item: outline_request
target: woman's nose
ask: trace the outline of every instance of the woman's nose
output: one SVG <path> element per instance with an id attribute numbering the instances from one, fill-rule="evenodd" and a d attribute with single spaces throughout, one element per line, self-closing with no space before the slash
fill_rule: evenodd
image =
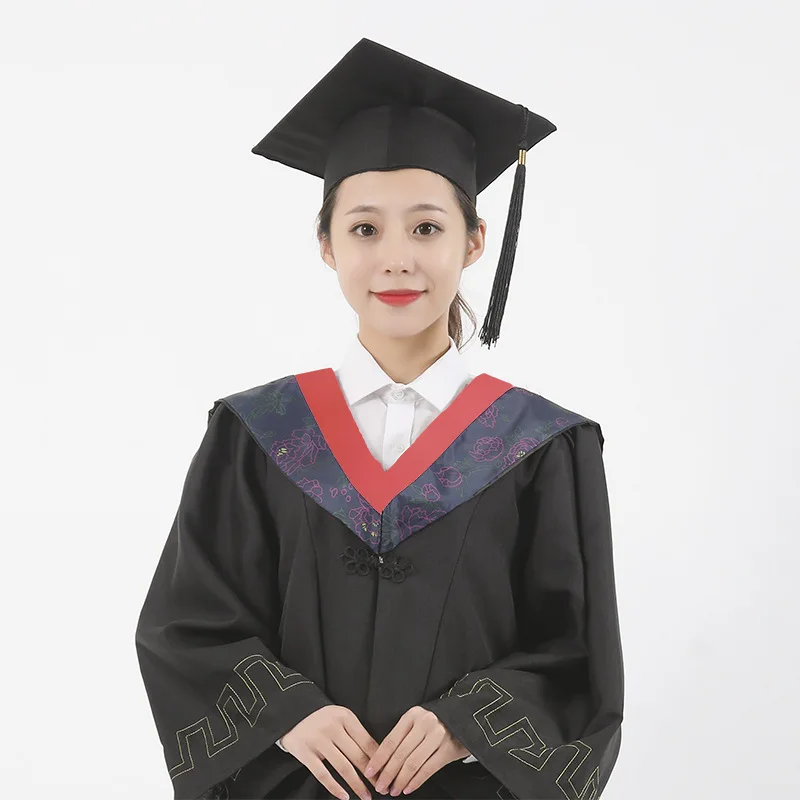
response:
<path id="1" fill-rule="evenodd" d="M 403 230 L 394 232 L 387 232 L 382 239 L 378 254 L 381 263 L 385 269 L 400 270 L 407 270 L 412 268 L 414 263 L 413 246 Z"/>

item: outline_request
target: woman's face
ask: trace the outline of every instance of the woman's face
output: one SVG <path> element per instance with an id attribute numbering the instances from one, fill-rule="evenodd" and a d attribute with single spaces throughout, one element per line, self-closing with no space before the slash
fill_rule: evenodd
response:
<path id="1" fill-rule="evenodd" d="M 392 171 L 371 171 L 349 176 L 340 183 L 331 221 L 331 239 L 320 241 L 322 259 L 336 272 L 344 297 L 358 315 L 360 331 L 367 327 L 379 334 L 390 337 L 413 336 L 429 328 L 443 317 L 446 331 L 448 311 L 458 289 L 463 268 L 477 260 L 483 252 L 486 224 L 481 219 L 479 231 L 467 238 L 465 221 L 452 186 L 446 178 L 425 169 L 406 168 Z M 421 295 L 408 305 L 388 305 L 374 294 L 394 289 L 421 291 Z"/>

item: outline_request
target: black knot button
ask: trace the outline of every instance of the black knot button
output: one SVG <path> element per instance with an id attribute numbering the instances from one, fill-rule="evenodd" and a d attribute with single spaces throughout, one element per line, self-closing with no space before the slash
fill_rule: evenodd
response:
<path id="1" fill-rule="evenodd" d="M 340 556 L 344 564 L 345 570 L 350 574 L 367 575 L 373 569 L 377 571 L 380 577 L 401 583 L 413 569 L 410 560 L 402 556 L 396 556 L 393 552 L 383 556 L 375 554 L 369 547 L 359 547 L 357 551 L 353 546 L 347 546 Z"/>

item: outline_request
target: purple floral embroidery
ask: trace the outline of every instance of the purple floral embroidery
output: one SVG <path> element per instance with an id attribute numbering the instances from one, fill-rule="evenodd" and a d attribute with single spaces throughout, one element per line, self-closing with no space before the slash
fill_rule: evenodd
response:
<path id="1" fill-rule="evenodd" d="M 315 499 L 318 503 L 322 503 L 323 497 L 322 487 L 319 480 L 303 477 L 297 479 L 296 483 L 302 490 Z"/>
<path id="2" fill-rule="evenodd" d="M 479 492 L 522 459 L 568 427 L 585 423 L 598 424 L 521 387 L 512 387 L 473 420 L 417 479 L 398 493 L 381 513 L 372 508 L 348 480 L 323 437 L 294 375 L 216 400 L 209 417 L 222 401 L 237 415 L 272 461 L 307 495 L 350 529 L 376 553 L 388 553 L 409 536 L 417 533 Z M 488 428 L 494 429 L 495 436 L 480 436 Z"/>
<path id="3" fill-rule="evenodd" d="M 494 460 L 500 456 L 504 448 L 504 443 L 501 437 L 481 437 L 476 441 L 474 446 L 469 453 L 475 461 L 481 462 Z"/>
<path id="4" fill-rule="evenodd" d="M 463 477 L 460 471 L 454 467 L 450 466 L 444 466 L 439 471 L 434 473 L 436 477 L 444 488 L 454 488 L 460 485 L 463 481 Z"/>
<path id="5" fill-rule="evenodd" d="M 445 513 L 443 509 L 428 509 L 418 506 L 411 506 L 407 505 L 403 507 L 397 522 L 400 529 L 400 538 L 401 540 L 406 538 L 415 532 L 422 529 Z"/>
<path id="6" fill-rule="evenodd" d="M 363 530 L 380 528 L 380 516 L 364 499 L 359 496 L 360 503 L 359 507 L 351 510 L 348 515 L 349 519 L 356 525 Z"/>
<path id="7" fill-rule="evenodd" d="M 318 428 L 303 428 L 293 430 L 288 438 L 273 442 L 269 455 L 287 475 L 291 475 L 298 469 L 315 463 L 319 452 L 329 449 Z"/>
<path id="8" fill-rule="evenodd" d="M 477 418 L 477 422 L 489 428 L 494 428 L 496 424 L 498 413 L 497 405 L 494 402 L 486 411 Z"/>
<path id="9" fill-rule="evenodd" d="M 431 483 L 425 483 L 421 488 L 422 495 L 430 502 L 437 502 L 440 498 L 440 494 L 437 488 Z"/>

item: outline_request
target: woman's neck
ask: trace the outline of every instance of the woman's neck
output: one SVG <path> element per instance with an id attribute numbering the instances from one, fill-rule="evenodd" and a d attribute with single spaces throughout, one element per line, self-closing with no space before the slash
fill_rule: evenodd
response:
<path id="1" fill-rule="evenodd" d="M 359 330 L 358 337 L 362 344 L 370 353 L 386 374 L 397 384 L 409 384 L 448 351 L 450 344 L 448 331 L 431 325 L 431 328 L 409 337 L 387 337 L 368 330 Z"/>

